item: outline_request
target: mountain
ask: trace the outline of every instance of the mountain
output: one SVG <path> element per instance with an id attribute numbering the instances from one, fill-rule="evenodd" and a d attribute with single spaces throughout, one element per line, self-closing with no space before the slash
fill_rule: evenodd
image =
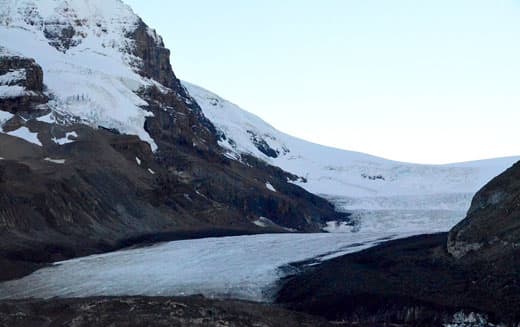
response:
<path id="1" fill-rule="evenodd" d="M 301 231 L 318 231 L 329 219 L 344 219 L 346 215 L 337 212 L 331 203 L 289 182 L 297 177 L 253 157 L 238 162 L 227 158 L 217 142 L 218 136 L 215 127 L 203 114 L 199 106 L 177 79 L 170 64 L 170 51 L 164 47 L 161 37 L 119 0 L 0 0 L 0 162 L 0 261 L 5 267 L 0 278 L 13 278 L 43 263 L 117 248 L 141 242 L 182 238 L 296 230 Z"/>
<path id="2" fill-rule="evenodd" d="M 0 266 L 0 280 L 14 279 L 56 261 L 151 242 L 199 237 L 283 232 L 368 231 L 364 244 L 332 243 L 340 249 L 319 256 L 323 259 L 404 234 L 411 235 L 420 231 L 444 231 L 457 223 L 451 232 L 396 241 L 317 265 L 308 262 L 302 274 L 285 281 L 277 300 L 292 309 L 302 310 L 340 320 L 427 323 L 445 322 L 458 314 L 464 321 L 467 310 L 484 313 L 493 321 L 518 322 L 520 260 L 518 256 L 518 164 L 490 183 L 471 200 L 474 193 L 490 179 L 518 161 L 518 157 L 438 166 L 409 164 L 310 143 L 279 132 L 259 118 L 199 87 L 179 81 L 172 69 L 169 52 L 160 36 L 120 0 L 0 0 Z M 175 303 L 156 299 L 149 303 L 141 298 L 38 302 L 13 302 L 1 304 L 0 320 L 8 323 L 22 319 L 70 319 L 78 315 L 89 321 L 99 317 L 91 311 L 91 305 L 104 313 L 101 321 L 111 322 L 114 312 L 137 310 L 149 320 L 162 305 L 194 311 L 179 313 L 203 322 L 215 311 L 228 322 L 228 308 L 245 318 L 244 324 L 259 318 L 258 312 L 278 312 L 282 322 L 297 319 L 313 324 L 322 320 L 259 306 L 208 301 L 196 298 Z M 276 246 L 293 251 L 270 234 L 267 244 L 272 252 L 269 279 L 275 267 L 288 261 L 275 259 Z M 299 234 L 301 258 L 307 258 L 309 239 Z M 263 260 L 253 252 L 263 252 L 257 242 L 245 255 Z M 64 316 L 57 317 L 55 305 L 68 308 Z M 375 230 L 390 234 L 372 239 Z M 216 247 L 205 246 L 200 248 L 212 253 Z M 299 264 L 284 268 L 298 272 Z M 468 206 L 467 218 L 459 222 Z M 150 269 L 139 261 L 136 267 Z M 243 278 L 254 276 L 244 271 Z"/>
<path id="3" fill-rule="evenodd" d="M 188 235 L 212 235 L 294 230 L 319 232 L 325 225 L 328 231 L 359 229 L 402 231 L 404 227 L 416 230 L 445 230 L 461 219 L 474 192 L 488 180 L 512 164 L 518 157 L 442 166 L 416 165 L 391 161 L 364 154 L 316 145 L 281 133 L 257 117 L 199 87 L 177 80 L 170 63 L 170 54 L 160 36 L 119 0 L 0 0 L 0 128 L 0 226 L 3 257 L 42 262 L 107 250 L 145 240 L 171 239 Z M 350 217 L 335 210 L 352 212 Z"/>
<path id="4" fill-rule="evenodd" d="M 337 149 L 308 142 L 280 132 L 256 116 L 211 92 L 190 83 L 182 83 L 200 106 L 204 114 L 215 126 L 219 135 L 218 144 L 226 150 L 226 156 L 240 161 L 243 155 L 250 155 L 300 177 L 294 183 L 313 193 L 318 194 L 332 201 L 343 210 L 351 211 L 360 210 L 412 210 L 419 211 L 424 223 L 446 230 L 463 218 L 476 191 L 497 175 L 518 161 L 520 157 L 512 157 L 443 165 L 422 165 L 393 161 L 362 153 Z M 434 216 L 429 223 L 424 211 L 449 211 L 456 216 L 455 220 L 438 219 Z M 401 231 L 406 228 L 407 220 L 392 216 L 398 222 L 392 226 Z M 365 228 L 379 228 L 382 226 L 369 226 L 365 221 Z"/>

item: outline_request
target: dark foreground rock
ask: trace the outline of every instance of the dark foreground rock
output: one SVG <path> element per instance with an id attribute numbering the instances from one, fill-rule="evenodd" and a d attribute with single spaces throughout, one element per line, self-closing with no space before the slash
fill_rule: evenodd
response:
<path id="1" fill-rule="evenodd" d="M 448 242 L 448 251 L 454 256 L 460 258 L 470 254 L 476 255 L 487 254 L 502 255 L 506 253 L 520 251 L 520 162 L 494 179 L 474 196 L 469 212 L 467 217 L 451 230 Z"/>
<path id="2" fill-rule="evenodd" d="M 277 302 L 282 303 L 288 308 L 323 316 L 333 320 L 343 320 L 365 324 L 376 323 L 395 323 L 425 326 L 438 326 L 452 320 L 454 314 L 461 311 L 487 314 L 490 321 L 507 322 L 511 324 L 520 322 L 520 255 L 489 259 L 475 257 L 460 261 L 451 256 L 446 250 L 447 233 L 409 238 L 390 242 L 371 249 L 331 260 L 298 276 L 288 279 L 278 295 Z"/>
<path id="3" fill-rule="evenodd" d="M 326 320 L 304 314 L 292 312 L 272 306 L 240 301 L 226 301 L 210 300 L 200 297 L 178 298 L 117 297 L 119 298 L 110 298 L 70 299 L 44 301 L 34 300 L 10 302 L 0 302 L 0 326 L 139 326 L 279 326 L 283 327 L 298 326 L 331 326 Z"/>

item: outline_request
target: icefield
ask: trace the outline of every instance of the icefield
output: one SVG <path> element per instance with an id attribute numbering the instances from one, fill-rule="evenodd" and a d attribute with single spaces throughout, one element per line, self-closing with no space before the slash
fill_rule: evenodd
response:
<path id="1" fill-rule="evenodd" d="M 320 261 L 368 248 L 386 240 L 422 233 L 427 230 L 404 233 L 362 233 L 271 234 L 176 241 L 145 247 L 80 258 L 56 263 L 50 267 L 39 270 L 21 279 L 0 284 L 0 299 L 106 296 L 127 295 L 171 296 L 201 294 L 208 297 L 233 298 L 256 301 L 270 301 L 276 288 L 277 281 L 292 271 L 290 263 L 311 260 L 306 264 L 315 264 Z"/>

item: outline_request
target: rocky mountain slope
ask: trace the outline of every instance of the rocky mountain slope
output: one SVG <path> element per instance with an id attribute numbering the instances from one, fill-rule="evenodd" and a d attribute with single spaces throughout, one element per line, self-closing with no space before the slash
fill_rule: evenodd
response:
<path id="1" fill-rule="evenodd" d="M 448 252 L 457 258 L 480 253 L 494 253 L 501 255 L 512 252 L 520 251 L 520 163 L 518 163 L 505 173 L 492 180 L 488 185 L 477 193 L 473 200 L 467 217 L 452 229 L 449 235 L 448 246 Z"/>
<path id="2" fill-rule="evenodd" d="M 246 155 L 251 155 L 300 177 L 295 183 L 311 192 L 334 200 L 346 210 L 367 209 L 438 209 L 464 211 L 468 209 L 473 196 L 482 186 L 516 162 L 520 157 L 503 158 L 445 165 L 423 165 L 392 161 L 362 153 L 337 149 L 312 143 L 291 136 L 277 130 L 260 118 L 211 92 L 195 85 L 183 81 L 183 84 L 201 107 L 204 114 L 216 127 L 219 137 L 218 142 L 226 151 L 228 156 L 237 160 Z"/>
<path id="3" fill-rule="evenodd" d="M 519 183 L 520 164 L 516 164 L 486 185 L 474 198 L 467 217 L 451 230 L 449 234 L 421 236 L 395 241 L 358 253 L 334 259 L 289 280 L 279 294 L 278 300 L 291 308 L 325 316 L 331 319 L 342 319 L 367 323 L 403 323 L 438 326 L 461 316 L 468 317 L 472 313 L 473 326 L 488 326 L 492 323 L 504 323 L 508 326 L 517 326 L 520 320 L 520 246 L 518 200 L 520 193 Z"/>
<path id="4" fill-rule="evenodd" d="M 324 319 L 288 311 L 271 306 L 246 302 L 209 300 L 201 297 L 179 298 L 161 298 L 116 297 L 108 298 L 74 299 L 43 301 L 32 300 L 12 302 L 5 302 L 0 304 L 0 323 L 4 326 L 84 326 L 88 327 L 99 326 L 192 326 L 255 326 L 290 327 L 309 326 L 307 327 L 333 326 Z"/>
<path id="5" fill-rule="evenodd" d="M 170 53 L 159 36 L 119 0 L 72 0 L 64 1 L 1 0 L 0 5 L 0 182 L 0 255 L 3 261 L 25 261 L 2 273 L 8 278 L 41 263 L 108 250 L 141 241 L 212 235 L 294 230 L 318 231 L 326 220 L 346 216 L 336 212 L 333 205 L 289 182 L 297 177 L 251 157 L 240 163 L 226 158 L 218 143 L 217 131 L 173 73 L 170 62 Z"/>

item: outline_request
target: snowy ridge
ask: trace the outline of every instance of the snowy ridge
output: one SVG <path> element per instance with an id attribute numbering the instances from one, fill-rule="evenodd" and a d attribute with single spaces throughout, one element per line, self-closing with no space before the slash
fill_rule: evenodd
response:
<path id="1" fill-rule="evenodd" d="M 110 128 L 114 128 L 124 133 L 136 135 L 156 148 L 155 143 L 144 129 L 145 117 L 152 115 L 140 107 L 148 104 L 134 93 L 143 87 L 158 84 L 154 81 L 145 79 L 136 72 L 142 61 L 131 53 L 135 43 L 128 37 L 137 27 L 140 20 L 129 7 L 119 0 L 0 0 L 0 30 L 2 51 L 0 55 L 15 55 L 34 59 L 42 67 L 44 74 L 44 82 L 51 99 L 49 106 L 54 110 L 80 117 L 86 123 L 96 127 L 100 125 Z M 21 96 L 24 90 L 15 90 L 10 87 L 3 92 L 5 96 Z M 158 43 L 162 40 L 152 29 L 148 32 Z"/>
<path id="2" fill-rule="evenodd" d="M 189 83 L 182 82 L 201 107 L 205 115 L 211 120 L 222 135 L 219 143 L 228 153 L 228 157 L 239 159 L 241 154 L 247 153 L 304 178 L 295 183 L 314 193 L 321 194 L 333 200 L 346 209 L 429 209 L 464 211 L 468 208 L 473 194 L 492 178 L 520 159 L 520 157 L 512 157 L 446 165 L 420 165 L 393 161 L 361 153 L 337 149 L 308 142 L 280 132 L 256 116 L 204 89 Z"/>

